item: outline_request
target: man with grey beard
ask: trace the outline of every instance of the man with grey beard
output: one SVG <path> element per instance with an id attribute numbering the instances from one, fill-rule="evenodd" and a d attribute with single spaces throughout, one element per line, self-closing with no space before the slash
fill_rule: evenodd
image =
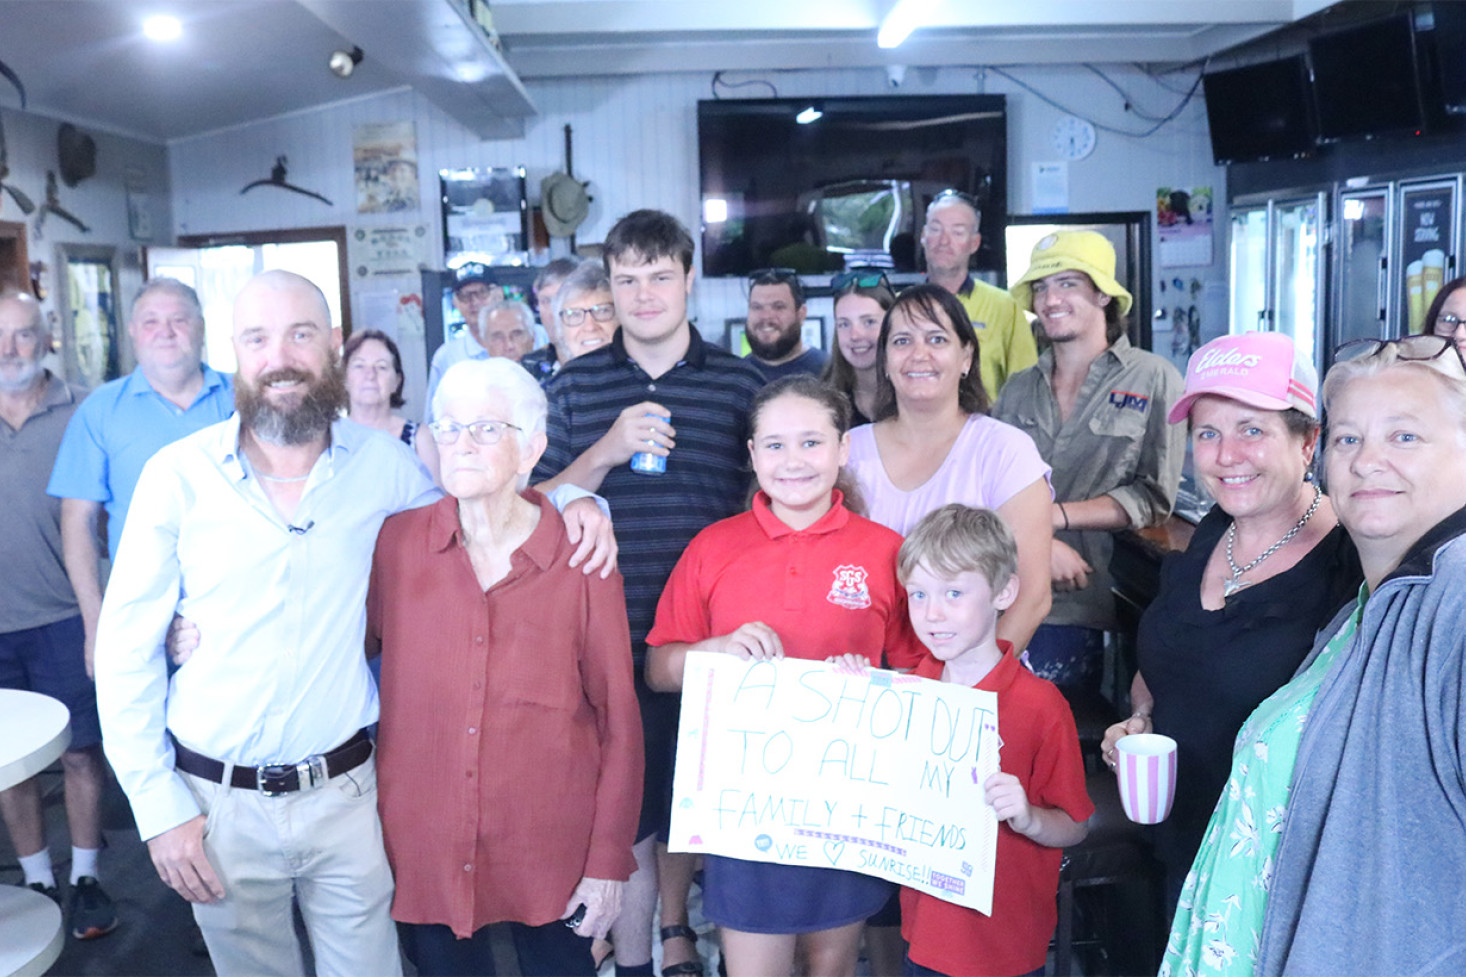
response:
<path id="1" fill-rule="evenodd" d="M 85 670 L 83 621 L 61 557 L 61 501 L 46 495 L 45 487 L 66 426 L 83 395 L 40 365 L 51 339 L 36 300 L 28 294 L 0 289 L 0 498 L 4 498 L 8 514 L 0 526 L 0 687 L 44 693 L 62 701 L 70 711 L 71 741 L 62 759 L 67 817 L 73 843 L 69 927 L 79 940 L 103 936 L 118 925 L 112 902 L 98 885 L 97 859 L 102 843 L 100 803 L 105 777 L 94 687 Z M 45 836 L 41 792 L 35 777 L 0 793 L 0 807 L 28 887 L 61 903 Z"/>

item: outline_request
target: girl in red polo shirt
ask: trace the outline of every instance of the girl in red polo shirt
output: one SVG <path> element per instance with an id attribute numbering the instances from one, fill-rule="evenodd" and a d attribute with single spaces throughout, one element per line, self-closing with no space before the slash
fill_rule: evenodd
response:
<path id="1" fill-rule="evenodd" d="M 848 510 L 837 482 L 848 455 L 849 404 L 837 390 L 807 375 L 784 378 L 764 388 L 752 403 L 749 450 L 759 487 L 751 510 L 710 526 L 691 541 L 663 591 L 648 642 L 647 681 L 654 690 L 680 691 L 685 652 L 694 646 L 756 660 L 788 657 L 823 661 L 852 654 L 879 668 L 887 655 L 903 662 L 918 659 L 922 650 L 910 629 L 903 590 L 894 575 L 901 536 Z M 719 926 L 729 977 L 791 973 L 797 947 L 810 975 L 854 975 L 863 921 L 882 907 L 893 888 L 883 880 L 840 870 L 782 865 L 709 855 L 705 860 L 704 911 Z"/>

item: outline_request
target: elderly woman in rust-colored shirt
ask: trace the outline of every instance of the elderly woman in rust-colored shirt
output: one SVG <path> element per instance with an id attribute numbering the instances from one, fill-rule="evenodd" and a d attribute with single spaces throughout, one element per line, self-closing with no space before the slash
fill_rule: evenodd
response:
<path id="1" fill-rule="evenodd" d="M 379 770 L 381 816 L 387 852 L 397 879 L 392 916 L 402 924 L 404 947 L 422 975 L 494 974 L 486 926 L 509 921 L 523 974 L 593 974 L 590 936 L 604 936 L 620 907 L 622 885 L 635 867 L 632 849 L 639 811 L 643 756 L 621 577 L 589 575 L 567 564 L 573 550 L 561 521 L 543 496 L 522 486 L 545 447 L 545 397 L 529 373 L 507 359 L 461 362 L 446 373 L 434 396 L 432 433 L 441 454 L 441 481 L 450 498 L 388 518 L 378 539 L 368 601 L 368 644 L 380 644 L 383 659 Z"/>

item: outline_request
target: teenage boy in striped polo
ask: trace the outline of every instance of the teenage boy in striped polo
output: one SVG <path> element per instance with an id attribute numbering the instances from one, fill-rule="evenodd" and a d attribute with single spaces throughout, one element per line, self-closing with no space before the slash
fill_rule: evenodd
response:
<path id="1" fill-rule="evenodd" d="M 687 543 L 704 527 L 741 510 L 748 489 L 747 412 L 764 379 L 748 363 L 705 341 L 687 319 L 687 301 L 694 282 L 692 237 L 675 217 L 655 210 L 640 210 L 624 216 L 608 234 L 603 252 L 620 327 L 609 344 L 568 362 L 545 388 L 549 401 L 548 448 L 533 476 L 543 490 L 570 483 L 602 495 L 611 506 L 625 586 L 635 672 L 646 743 L 646 777 L 636 853 L 639 867 L 627 889 L 625 907 L 613 931 L 619 975 L 651 974 L 649 932 L 660 881 L 664 973 L 682 963 L 693 969 L 671 971 L 689 974 L 701 971 L 684 909 L 693 866 L 690 855 L 669 855 L 655 840 L 665 833 L 679 701 L 675 695 L 650 692 L 644 680 L 645 637 L 652 624 L 661 590 Z M 632 457 L 643 452 L 666 463 L 659 474 L 633 470 Z"/>

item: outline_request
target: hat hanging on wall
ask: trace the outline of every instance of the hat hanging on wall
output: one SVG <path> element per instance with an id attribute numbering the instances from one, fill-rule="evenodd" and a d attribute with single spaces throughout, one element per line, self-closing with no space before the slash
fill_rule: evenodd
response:
<path id="1" fill-rule="evenodd" d="M 58 159 L 61 178 L 67 187 L 75 187 L 81 182 L 95 175 L 96 171 L 96 144 L 93 138 L 69 123 L 63 123 L 58 130 Z"/>
<path id="2" fill-rule="evenodd" d="M 542 215 L 546 229 L 552 236 L 567 237 L 572 236 L 588 214 L 590 199 L 586 191 L 586 185 L 563 172 L 556 172 L 543 179 L 540 189 Z"/>

